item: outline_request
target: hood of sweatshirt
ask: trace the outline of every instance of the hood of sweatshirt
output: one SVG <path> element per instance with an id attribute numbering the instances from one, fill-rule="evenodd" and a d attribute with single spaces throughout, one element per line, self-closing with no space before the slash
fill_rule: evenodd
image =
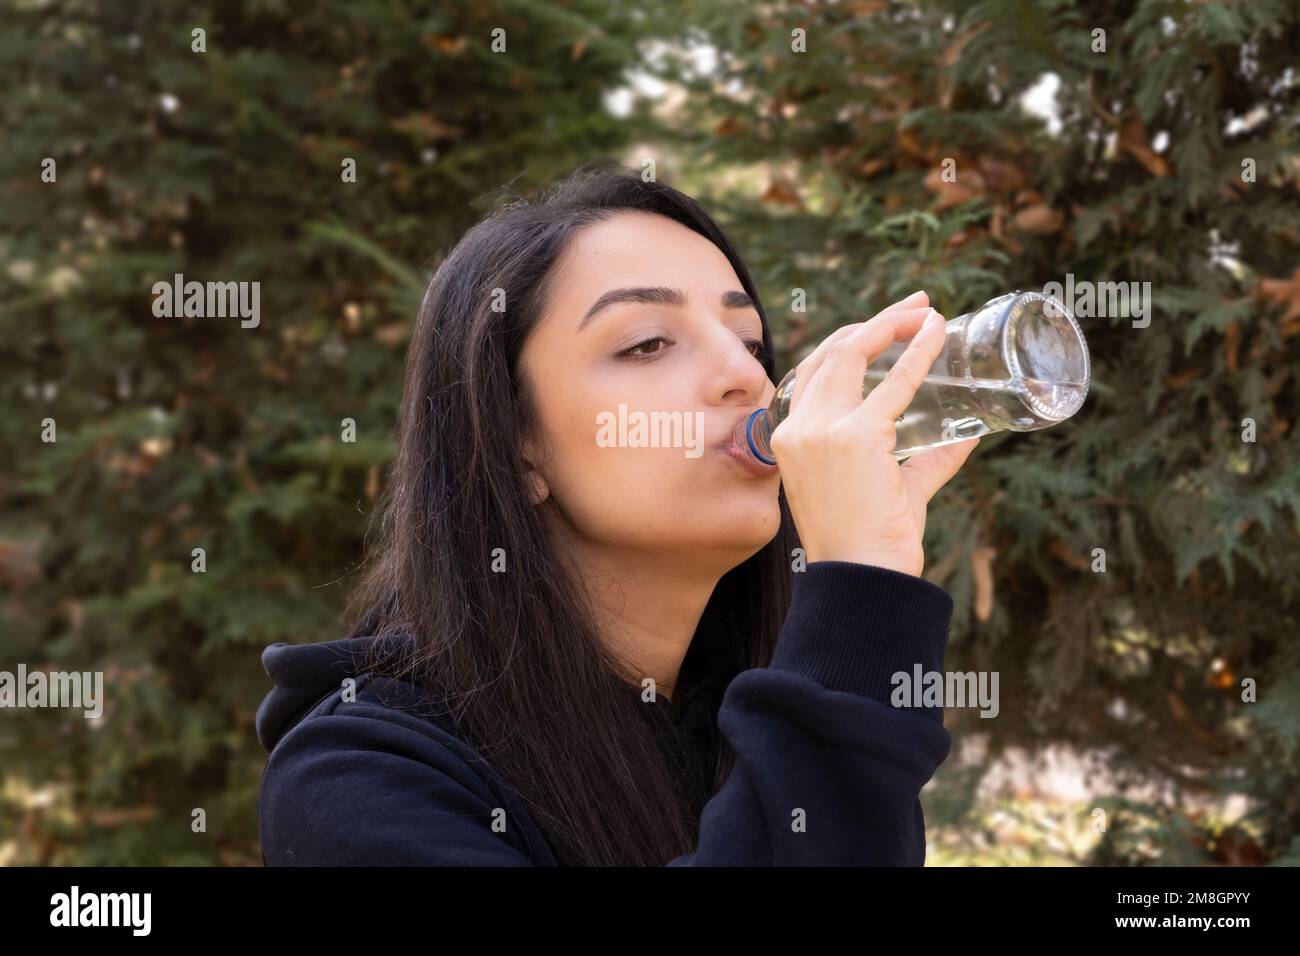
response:
<path id="1" fill-rule="evenodd" d="M 370 647 L 376 639 L 371 637 L 357 637 L 310 644 L 291 644 L 280 642 L 267 646 L 261 654 L 262 667 L 275 684 L 259 705 L 255 723 L 259 743 L 269 752 L 309 709 L 330 693 L 339 689 L 345 678 L 359 676 L 364 671 L 357 655 Z M 402 644 L 411 645 L 410 639 L 403 635 L 384 639 L 400 650 Z"/>
<path id="2" fill-rule="evenodd" d="M 289 730 L 315 705 L 340 688 L 345 677 L 358 677 L 366 672 L 360 655 L 378 641 L 381 645 L 373 649 L 387 658 L 403 659 L 415 651 L 414 640 L 408 635 L 391 635 L 380 638 L 362 636 L 308 644 L 273 643 L 264 649 L 261 656 L 263 668 L 275 684 L 259 704 L 255 724 L 258 740 L 268 754 Z M 666 717 L 679 736 L 702 742 L 712 731 L 716 710 L 711 677 L 705 677 L 685 683 L 676 689 L 671 699 L 658 694 L 652 706 Z M 415 703 L 436 705 L 436 696 L 424 689 L 403 683 Z M 628 695 L 640 698 L 641 687 L 628 684 Z"/>

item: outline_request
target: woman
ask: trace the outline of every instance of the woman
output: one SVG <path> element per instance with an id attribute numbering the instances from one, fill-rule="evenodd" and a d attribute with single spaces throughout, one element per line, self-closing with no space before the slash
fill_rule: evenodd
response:
<path id="1" fill-rule="evenodd" d="M 926 845 L 918 792 L 949 752 L 941 708 L 905 710 L 890 706 L 891 673 L 940 669 L 952 603 L 945 591 L 920 577 L 926 501 L 958 470 L 977 440 L 930 450 L 900 466 L 892 456 L 895 424 L 940 348 L 942 323 L 922 292 L 834 333 L 800 364 L 789 418 L 772 435 L 779 469 L 751 465 L 729 444 L 737 422 L 772 399 L 775 375 L 770 329 L 751 278 L 730 240 L 691 198 L 622 168 L 583 167 L 536 202 L 516 200 L 474 226 L 440 265 L 427 292 L 410 345 L 396 455 L 381 505 L 381 536 L 356 599 L 359 621 L 345 640 L 267 647 L 262 662 L 276 683 L 258 711 L 258 737 L 270 752 L 258 812 L 267 864 L 680 865 L 923 864 Z M 892 341 L 916 336 L 894 373 L 862 400 L 864 367 Z M 656 414 L 681 428 L 649 436 L 635 426 Z"/>

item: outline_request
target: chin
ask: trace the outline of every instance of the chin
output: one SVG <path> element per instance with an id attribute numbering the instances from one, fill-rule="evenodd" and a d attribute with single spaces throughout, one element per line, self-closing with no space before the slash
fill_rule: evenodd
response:
<path id="1" fill-rule="evenodd" d="M 729 520 L 719 521 L 719 515 L 715 512 L 709 517 L 710 531 L 707 542 L 701 542 L 699 546 L 736 556 L 736 565 L 761 550 L 777 535 L 780 525 L 780 510 L 775 497 L 770 506 L 749 508 L 729 516 Z"/>

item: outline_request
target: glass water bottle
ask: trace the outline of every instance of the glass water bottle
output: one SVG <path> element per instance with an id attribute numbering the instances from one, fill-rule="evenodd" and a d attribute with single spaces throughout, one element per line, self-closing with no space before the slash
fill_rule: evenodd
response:
<path id="1" fill-rule="evenodd" d="M 1033 431 L 1050 427 L 1074 415 L 1083 405 L 1091 381 L 1088 348 L 1077 322 L 1061 302 L 1041 293 L 1015 291 L 990 300 L 976 310 L 946 321 L 946 342 L 906 411 L 897 419 L 894 457 L 901 460 L 919 451 L 999 431 Z M 769 407 L 758 409 L 737 426 L 736 445 L 770 466 L 777 463 L 770 446 L 770 434 L 787 417 L 795 380 L 794 368 L 780 382 Z M 882 380 L 908 345 L 896 341 L 869 365 L 863 381 L 864 398 Z"/>

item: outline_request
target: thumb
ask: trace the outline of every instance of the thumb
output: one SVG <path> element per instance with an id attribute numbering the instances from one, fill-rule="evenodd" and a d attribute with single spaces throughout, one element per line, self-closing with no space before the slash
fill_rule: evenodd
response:
<path id="1" fill-rule="evenodd" d="M 925 450 L 912 456 L 900 469 L 906 484 L 926 502 L 960 469 L 981 439 L 977 437 Z"/>

